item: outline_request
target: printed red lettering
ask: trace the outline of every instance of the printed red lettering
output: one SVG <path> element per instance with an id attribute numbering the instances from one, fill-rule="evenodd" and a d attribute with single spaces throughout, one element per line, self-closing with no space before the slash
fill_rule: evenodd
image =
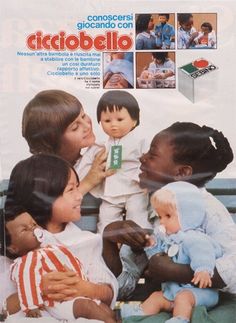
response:
<path id="1" fill-rule="evenodd" d="M 34 50 L 68 50 L 73 51 L 78 49 L 87 50 L 95 49 L 99 51 L 108 50 L 130 50 L 133 44 L 132 38 L 128 35 L 122 35 L 120 37 L 117 31 L 109 31 L 104 34 L 106 35 L 98 35 L 94 37 L 90 35 L 83 31 L 76 35 L 72 34 L 68 35 L 63 31 L 61 31 L 57 34 L 52 35 L 48 34 L 44 35 L 41 31 L 37 31 L 37 32 L 28 36 L 26 41 L 29 49 Z"/>
<path id="2" fill-rule="evenodd" d="M 98 36 L 94 39 L 94 47 L 98 50 L 100 51 L 101 49 L 101 51 L 107 49 L 106 46 L 106 44 L 105 37 L 102 35 Z"/>
<path id="3" fill-rule="evenodd" d="M 79 40 L 77 36 L 75 35 L 71 35 L 67 37 L 65 41 L 66 48 L 73 51 L 77 49 L 79 46 Z"/>

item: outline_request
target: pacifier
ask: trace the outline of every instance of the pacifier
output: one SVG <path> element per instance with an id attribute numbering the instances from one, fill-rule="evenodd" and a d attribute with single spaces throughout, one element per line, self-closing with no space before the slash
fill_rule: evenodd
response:
<path id="1" fill-rule="evenodd" d="M 38 242 L 42 243 L 44 240 L 44 230 L 43 230 L 39 228 L 35 228 L 33 232 L 34 234 L 34 235 L 38 241 Z"/>
<path id="2" fill-rule="evenodd" d="M 179 251 L 179 246 L 177 244 L 173 244 L 169 247 L 168 252 L 168 256 L 172 258 L 173 257 L 177 255 Z"/>
<path id="3" fill-rule="evenodd" d="M 158 228 L 160 233 L 165 235 L 166 233 L 166 229 L 164 225 L 159 225 L 159 227 Z"/>

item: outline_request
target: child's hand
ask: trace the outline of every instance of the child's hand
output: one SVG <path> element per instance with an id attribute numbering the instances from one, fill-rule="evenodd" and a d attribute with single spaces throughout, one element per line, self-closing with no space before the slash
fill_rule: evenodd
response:
<path id="1" fill-rule="evenodd" d="M 32 309 L 27 311 L 26 316 L 27 317 L 37 318 L 42 316 L 40 310 L 41 309 L 35 308 L 37 309 Z"/>
<path id="2" fill-rule="evenodd" d="M 156 239 L 152 236 L 147 235 L 146 240 L 147 240 L 146 243 L 145 247 L 151 247 L 155 245 L 156 243 Z"/>
<path id="3" fill-rule="evenodd" d="M 113 88 L 111 89 L 118 88 L 128 88 L 128 82 L 122 74 L 118 73 L 114 73 L 109 79 L 106 84 L 104 88 Z"/>
<path id="4" fill-rule="evenodd" d="M 107 176 L 112 176 L 115 172 L 115 170 L 110 169 L 106 170 L 106 166 L 107 154 L 105 147 L 104 147 L 97 153 L 93 162 L 91 168 L 85 178 L 80 182 L 80 186 L 79 188 L 81 192 L 83 195 L 85 194 L 97 185 L 101 183 Z"/>
<path id="5" fill-rule="evenodd" d="M 191 39 L 195 39 L 199 34 L 197 31 L 195 33 L 194 31 L 191 35 Z"/>
<path id="6" fill-rule="evenodd" d="M 195 284 L 193 285 L 198 285 L 199 288 L 204 288 L 213 286 L 212 285 L 212 283 L 211 278 L 209 272 L 205 271 L 199 271 L 194 274 L 194 277 L 191 282 Z"/>
<path id="7" fill-rule="evenodd" d="M 159 72 L 155 74 L 154 73 L 154 78 L 157 79 L 165 79 L 166 77 L 165 78 L 165 73 L 161 73 Z"/>
<path id="8" fill-rule="evenodd" d="M 58 272 L 52 271 L 54 272 L 47 273 L 42 276 L 42 289 L 43 295 L 45 295 L 49 298 L 55 301 L 63 301 L 67 299 L 73 299 L 77 294 L 77 290 L 75 286 L 78 280 L 78 276 L 77 273 L 69 269 L 65 268 L 66 272 Z"/>
<path id="9" fill-rule="evenodd" d="M 106 226 L 103 232 L 103 238 L 109 241 L 111 241 L 117 243 L 125 244 L 129 245 L 132 249 L 139 250 L 137 249 L 142 250 L 146 245 L 146 244 L 150 237 L 150 233 L 151 233 L 149 229 L 144 229 L 131 220 L 128 220 L 124 221 L 115 221 L 111 223 Z"/>

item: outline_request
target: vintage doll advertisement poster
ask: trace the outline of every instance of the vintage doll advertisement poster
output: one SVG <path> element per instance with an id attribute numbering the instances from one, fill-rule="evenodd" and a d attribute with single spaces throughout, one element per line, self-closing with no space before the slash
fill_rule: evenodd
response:
<path id="1" fill-rule="evenodd" d="M 203 9 L 199 1 L 159 1 L 158 4 L 154 1 L 145 2 L 141 1 L 114 1 L 106 2 L 87 1 L 85 5 L 78 1 L 52 1 L 48 2 L 22 1 L 20 6 L 16 8 L 16 0 L 2 3 L 0 44 L 1 48 L 1 151 L 1 166 L 2 178 L 8 178 L 11 169 L 17 161 L 29 155 L 27 144 L 21 135 L 21 119 L 24 106 L 37 92 L 47 89 L 63 89 L 77 96 L 92 119 L 96 136 L 102 137 L 102 132 L 96 120 L 96 105 L 100 97 L 108 87 L 113 88 L 112 81 L 106 82 L 109 74 L 123 75 L 123 87 L 135 96 L 139 103 L 141 111 L 140 127 L 150 141 L 154 134 L 176 121 L 191 121 L 201 125 L 206 124 L 221 130 L 229 140 L 235 152 L 236 146 L 234 131 L 235 115 L 234 67 L 235 41 L 234 21 L 235 9 L 235 1 L 205 1 Z M 136 20 L 143 14 L 151 14 L 153 18 L 153 34 L 160 21 L 158 14 L 164 12 L 169 14 L 168 24 L 172 27 L 175 34 L 161 44 L 137 49 L 140 43 L 140 33 L 137 41 Z M 201 23 L 207 22 L 211 25 L 214 35 L 211 46 L 197 44 L 186 50 L 178 41 L 178 14 L 186 11 L 193 14 L 194 28 L 201 33 Z M 196 92 L 196 102 L 192 103 L 188 94 L 179 91 L 179 84 L 182 74 L 178 76 L 178 68 L 202 58 L 218 68 L 210 72 L 210 86 L 203 76 L 196 78 L 195 92 L 201 89 L 200 98 Z M 151 78 L 153 58 L 152 53 L 167 52 L 169 61 L 171 60 L 174 74 L 163 80 Z M 222 176 L 227 177 L 235 177 L 235 166 L 232 162 Z M 118 62 L 111 56 L 120 56 Z M 140 76 L 145 69 L 147 75 Z"/>
<path id="2" fill-rule="evenodd" d="M 117 1 L 77 0 L 30 0 L 10 0 L 1 2 L 0 19 L 0 60 L 1 64 L 0 83 L 0 177 L 1 183 L 8 180 L 14 166 L 20 161 L 32 155 L 23 134 L 22 118 L 24 110 L 29 101 L 41 91 L 55 90 L 66 91 L 79 99 L 85 112 L 91 119 L 97 143 L 107 140 L 97 108 L 100 97 L 112 90 L 130 93 L 137 101 L 140 108 L 140 116 L 134 126 L 146 141 L 144 148 L 139 145 L 141 153 L 146 152 L 154 136 L 161 131 L 176 122 L 189 122 L 219 130 L 228 139 L 234 155 L 236 154 L 236 138 L 235 134 L 236 114 L 236 90 L 235 73 L 236 37 L 235 25 L 236 17 L 236 2 L 232 0 L 183 1 L 173 0 L 121 0 Z M 120 168 L 122 143 L 120 137 L 114 143 L 110 166 Z M 218 172 L 216 178 L 236 179 L 236 164 L 234 160 L 222 171 Z M 5 284 L 0 290 L 0 309 L 5 298 L 15 290 L 11 285 Z M 6 268 L 9 268 L 8 260 L 1 263 L 0 274 L 1 280 L 7 279 Z M 129 143 L 130 148 L 138 139 L 135 132 Z M 109 187 L 112 191 L 116 190 L 112 182 Z M 82 148 L 82 153 L 86 152 L 87 145 Z M 120 189 L 124 190 L 121 180 Z"/>

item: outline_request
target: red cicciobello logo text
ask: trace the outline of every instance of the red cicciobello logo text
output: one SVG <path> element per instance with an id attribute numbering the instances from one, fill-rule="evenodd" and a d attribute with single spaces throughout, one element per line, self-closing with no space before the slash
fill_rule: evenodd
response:
<path id="1" fill-rule="evenodd" d="M 92 36 L 83 31 L 77 34 L 71 34 L 67 35 L 65 31 L 61 31 L 57 34 L 44 34 L 41 30 L 31 34 L 27 38 L 27 45 L 29 49 L 34 50 L 51 50 L 60 51 L 67 50 L 74 51 L 80 49 L 87 51 L 92 49 L 96 49 L 97 51 L 110 50 L 128 50 L 132 47 L 133 43 L 132 39 L 129 35 L 125 34 L 121 35 L 116 31 L 108 31 L 101 35 Z"/>

